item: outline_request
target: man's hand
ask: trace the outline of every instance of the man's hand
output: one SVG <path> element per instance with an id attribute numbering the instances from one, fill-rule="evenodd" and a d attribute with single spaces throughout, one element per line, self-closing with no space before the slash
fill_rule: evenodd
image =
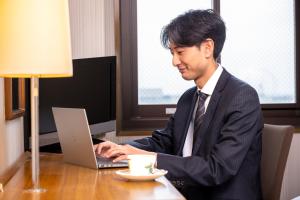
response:
<path id="1" fill-rule="evenodd" d="M 127 157 L 127 155 L 134 154 L 149 154 L 156 155 L 156 153 L 143 150 L 139 149 L 127 144 L 125 145 L 119 145 L 109 141 L 105 141 L 107 142 L 103 142 L 93 146 L 96 153 L 97 154 L 103 157 L 108 158 L 114 158 L 113 162 L 117 162 L 117 161 L 129 159 Z"/>
<path id="2" fill-rule="evenodd" d="M 114 143 L 109 141 L 107 141 L 94 145 L 94 149 L 95 153 L 103 157 L 107 157 L 106 154 L 108 150 L 118 148 L 116 147 L 120 146 Z"/>

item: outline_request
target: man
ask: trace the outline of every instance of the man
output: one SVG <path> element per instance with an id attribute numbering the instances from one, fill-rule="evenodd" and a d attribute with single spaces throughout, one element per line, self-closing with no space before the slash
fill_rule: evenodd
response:
<path id="1" fill-rule="evenodd" d="M 219 15 L 212 10 L 194 10 L 179 16 L 163 29 L 161 38 L 163 46 L 169 48 L 173 56 L 172 62 L 185 80 L 194 80 L 196 86 L 188 90 L 180 97 L 175 114 L 171 117 L 165 129 L 154 131 L 151 137 L 134 141 L 127 145 L 118 145 L 111 142 L 105 142 L 94 147 L 97 153 L 106 157 L 115 157 L 115 161 L 126 159 L 128 154 L 152 154 L 157 156 L 157 167 L 168 170 L 167 176 L 184 195 L 188 199 L 231 199 L 252 200 L 261 199 L 260 176 L 261 144 L 261 135 L 263 126 L 260 103 L 256 91 L 246 83 L 236 78 L 225 70 L 217 61 L 224 44 L 226 34 L 224 23 Z"/>

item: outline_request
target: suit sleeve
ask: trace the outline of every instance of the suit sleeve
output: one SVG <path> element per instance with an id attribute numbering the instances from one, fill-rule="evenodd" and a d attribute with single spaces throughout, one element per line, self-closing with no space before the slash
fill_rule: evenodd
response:
<path id="1" fill-rule="evenodd" d="M 261 119 L 261 110 L 260 105 L 256 91 L 249 87 L 239 91 L 232 100 L 228 107 L 224 121 L 224 125 L 220 131 L 220 136 L 209 155 L 206 158 L 199 156 L 181 157 L 172 155 L 162 154 L 158 154 L 157 159 L 158 168 L 169 170 L 168 178 L 172 180 L 183 180 L 188 185 L 192 185 L 213 186 L 221 184 L 227 181 L 231 178 L 236 175 L 241 165 L 245 158 L 254 138 L 260 133 Z"/>
<path id="2" fill-rule="evenodd" d="M 149 151 L 163 153 L 167 154 L 171 154 L 173 149 L 173 145 L 172 138 L 173 128 L 174 118 L 175 117 L 171 116 L 167 124 L 166 128 L 161 130 L 157 130 L 152 133 L 152 137 L 148 137 L 130 142 L 128 144 L 141 149 Z"/>

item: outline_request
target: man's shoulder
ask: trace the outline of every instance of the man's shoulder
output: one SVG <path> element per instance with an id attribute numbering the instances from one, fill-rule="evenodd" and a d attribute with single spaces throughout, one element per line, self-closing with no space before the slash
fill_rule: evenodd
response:
<path id="1" fill-rule="evenodd" d="M 222 90 L 221 95 L 222 93 L 222 103 L 224 104 L 231 105 L 229 104 L 235 105 L 238 101 L 238 104 L 243 104 L 249 106 L 260 107 L 260 103 L 258 94 L 257 92 L 251 85 L 244 81 L 236 77 L 228 72 L 226 72 L 228 77 L 226 83 L 226 84 Z"/>
<path id="2" fill-rule="evenodd" d="M 193 87 L 192 87 L 186 90 L 180 97 L 178 101 L 178 103 L 183 102 L 181 101 L 191 100 L 195 94 L 195 93 L 197 89 L 197 87 L 195 86 Z"/>
<path id="3" fill-rule="evenodd" d="M 249 84 L 245 81 L 240 79 L 228 72 L 229 71 L 224 70 L 223 73 L 224 76 L 222 76 L 219 78 L 221 79 L 225 77 L 227 80 L 225 86 L 224 84 L 224 89 L 229 92 L 232 93 L 239 93 L 241 91 L 250 91 L 256 93 L 257 93 L 255 89 Z"/>
<path id="4" fill-rule="evenodd" d="M 194 95 L 197 89 L 197 88 L 198 87 L 194 86 L 190 88 L 185 91 L 182 95 L 183 96 L 190 96 Z"/>

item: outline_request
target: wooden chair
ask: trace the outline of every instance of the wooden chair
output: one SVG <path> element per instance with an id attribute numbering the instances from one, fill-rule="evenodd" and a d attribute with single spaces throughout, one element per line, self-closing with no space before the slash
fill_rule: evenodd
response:
<path id="1" fill-rule="evenodd" d="M 283 177 L 287 160 L 290 147 L 294 131 L 294 127 L 286 125 L 287 126 L 265 124 L 264 127 L 262 137 L 262 156 L 261 165 L 262 191 L 264 200 L 279 200 L 280 198 Z"/>

